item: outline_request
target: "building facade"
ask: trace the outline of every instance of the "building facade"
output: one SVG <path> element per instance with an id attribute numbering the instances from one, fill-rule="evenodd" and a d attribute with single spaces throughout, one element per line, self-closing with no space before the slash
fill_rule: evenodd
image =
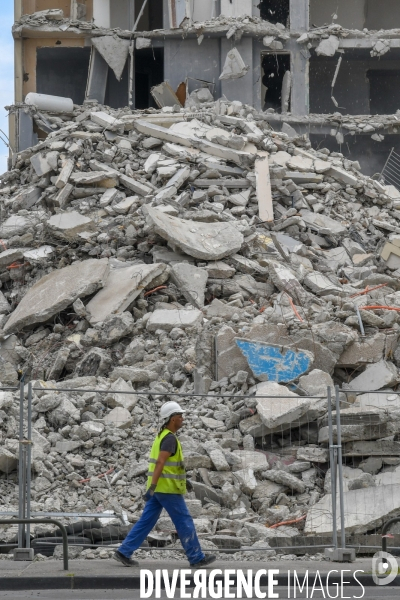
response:
<path id="1" fill-rule="evenodd" d="M 359 160 L 366 171 L 372 173 L 381 170 L 391 148 L 397 148 L 398 132 L 395 119 L 384 119 L 381 115 L 394 115 L 400 106 L 400 3 L 396 0 L 213 0 L 53 0 L 15 0 L 15 102 L 22 103 L 29 92 L 71 97 L 78 105 L 88 98 L 116 108 L 127 106 L 143 109 L 156 105 L 150 91 L 154 86 L 166 81 L 174 91 L 184 84 L 183 98 L 197 88 L 207 86 L 216 99 L 224 95 L 230 100 L 237 100 L 263 110 L 274 128 L 280 128 L 285 121 L 299 134 L 308 133 L 314 145 L 322 144 Z M 246 74 L 236 79 L 219 79 L 229 52 L 235 47 L 247 68 Z M 28 139 L 21 135 L 19 122 L 11 122 L 14 149 L 21 150 Z M 343 115 L 352 115 L 354 119 L 343 119 Z"/>

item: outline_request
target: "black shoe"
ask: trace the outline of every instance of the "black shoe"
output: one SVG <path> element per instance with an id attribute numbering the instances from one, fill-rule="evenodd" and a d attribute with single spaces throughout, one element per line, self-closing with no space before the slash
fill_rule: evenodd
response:
<path id="1" fill-rule="evenodd" d="M 192 564 L 190 564 L 191 567 L 202 568 L 200 567 L 205 567 L 210 564 L 214 562 L 216 560 L 216 556 L 214 555 L 205 555 L 204 559 L 196 563 Z"/>
<path id="2" fill-rule="evenodd" d="M 118 551 L 115 551 L 113 558 L 121 563 L 125 566 L 128 567 L 132 567 L 139 566 L 139 562 L 135 560 L 128 558 Z"/>

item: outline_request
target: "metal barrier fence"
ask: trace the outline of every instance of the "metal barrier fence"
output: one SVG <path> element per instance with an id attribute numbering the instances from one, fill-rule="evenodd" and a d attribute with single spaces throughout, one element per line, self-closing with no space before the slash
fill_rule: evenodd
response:
<path id="1" fill-rule="evenodd" d="M 345 507 L 346 481 L 341 435 L 342 392 L 328 388 L 325 396 L 270 396 L 222 393 L 194 394 L 177 394 L 166 391 L 86 388 L 60 387 L 35 386 L 21 382 L 19 393 L 20 402 L 19 443 L 19 519 L 29 519 L 40 514 L 31 512 L 31 503 L 49 495 L 49 488 L 43 485 L 43 476 L 32 471 L 32 459 L 54 474 L 56 470 L 46 455 L 62 463 L 63 471 L 58 473 L 50 492 L 68 477 L 72 484 L 71 503 L 75 503 L 76 512 L 65 512 L 49 505 L 48 515 L 69 518 L 96 516 L 105 519 L 107 509 L 120 519 L 126 509 L 131 523 L 138 519 L 143 505 L 141 496 L 146 478 L 148 452 L 157 430 L 155 415 L 146 414 L 139 398 L 153 398 L 154 413 L 165 398 L 186 399 L 187 415 L 196 410 L 199 423 L 189 417 L 189 429 L 180 436 L 188 449 L 188 471 L 195 483 L 195 493 L 188 495 L 188 503 L 195 518 L 208 517 L 208 524 L 198 522 L 200 539 L 217 541 L 221 552 L 263 552 L 262 542 L 279 552 L 311 553 L 326 548 L 346 548 L 346 529 L 352 516 Z M 164 516 L 149 543 L 165 545 L 162 550 L 183 551 L 174 544 L 174 528 Z M 52 434 L 52 447 L 40 448 L 41 439 L 34 444 L 32 418 L 43 433 Z M 79 500 L 88 484 L 97 505 L 79 511 Z M 30 527 L 19 525 L 18 547 L 30 547 Z M 97 474 L 92 448 L 98 456 L 109 456 L 108 470 Z M 127 448 L 126 441 L 135 413 L 141 415 L 134 429 L 142 429 Z M 207 430 L 217 432 L 218 447 L 224 450 L 222 458 L 214 454 Z M 88 530 L 91 539 L 82 544 L 90 547 L 97 545 L 93 531 L 97 525 L 91 524 Z M 206 453 L 193 450 L 193 439 L 208 444 Z M 107 435 L 107 448 L 101 447 L 101 436 L 108 426 L 103 424 L 106 416 L 110 424 Z M 263 401 L 263 421 L 254 411 L 255 403 Z M 83 460 L 79 453 L 85 444 L 93 459 Z M 126 492 L 131 488 L 132 500 L 125 501 Z M 56 441 L 59 429 L 63 431 L 63 441 Z M 112 541 L 110 537 L 98 540 L 98 545 Z M 326 419 L 327 436 L 320 437 Z M 130 485 L 127 476 L 130 472 L 134 485 Z M 91 420 L 80 420 L 88 412 Z M 232 414 L 239 415 L 237 422 L 232 421 Z M 81 416 L 73 421 L 74 410 Z M 125 407 L 128 413 L 114 410 Z M 117 496 L 122 504 L 116 508 Z M 272 405 L 275 412 L 268 417 Z M 115 447 L 117 458 L 111 453 Z M 118 492 L 112 492 L 118 483 Z"/>

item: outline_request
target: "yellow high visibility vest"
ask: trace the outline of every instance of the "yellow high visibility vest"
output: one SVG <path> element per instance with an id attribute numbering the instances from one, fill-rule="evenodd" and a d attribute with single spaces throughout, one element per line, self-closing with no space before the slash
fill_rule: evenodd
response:
<path id="1" fill-rule="evenodd" d="M 182 447 L 177 437 L 177 450 L 175 454 L 170 456 L 166 462 L 157 484 L 155 492 L 159 493 L 182 494 L 186 494 L 186 472 L 184 467 Z M 173 432 L 165 428 L 155 439 L 150 452 L 149 464 L 147 484 L 147 490 L 150 487 L 157 460 L 159 456 L 161 441 L 169 434 Z"/>

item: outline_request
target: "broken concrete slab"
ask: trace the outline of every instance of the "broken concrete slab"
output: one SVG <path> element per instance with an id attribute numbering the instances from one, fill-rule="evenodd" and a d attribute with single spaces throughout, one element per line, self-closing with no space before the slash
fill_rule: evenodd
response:
<path id="1" fill-rule="evenodd" d="M 348 346 L 340 356 L 338 362 L 338 366 L 351 367 L 357 367 L 362 364 L 375 363 L 387 358 L 385 350 L 386 348 L 387 336 L 383 333 L 377 333 L 368 338 L 357 340 Z"/>
<path id="2" fill-rule="evenodd" d="M 39 187 L 33 186 L 29 186 L 29 187 L 18 192 L 19 193 L 10 200 L 14 210 L 17 211 L 21 209 L 28 209 L 35 205 L 39 200 L 42 194 L 43 190 Z"/>
<path id="3" fill-rule="evenodd" d="M 254 342 L 244 339 L 237 338 L 236 342 L 239 348 L 247 360 L 254 376 L 261 381 L 268 381 L 288 383 L 296 380 L 299 376 L 308 372 L 314 360 L 314 355 L 310 352 L 301 350 L 297 351 L 291 348 L 260 342 Z"/>
<path id="4" fill-rule="evenodd" d="M 0 225 L 0 237 L 4 239 L 8 239 L 16 235 L 21 235 L 27 231 L 30 227 L 34 227 L 37 222 L 35 219 L 30 219 L 24 216 L 16 215 L 12 215 Z"/>
<path id="5" fill-rule="evenodd" d="M 18 461 L 17 457 L 10 451 L 3 446 L 0 450 L 0 472 L 3 473 L 8 474 L 12 472 L 17 469 Z"/>
<path id="6" fill-rule="evenodd" d="M 55 185 L 56 187 L 60 189 L 64 188 L 67 184 L 74 168 L 74 161 L 71 159 L 67 159 L 69 160 L 66 160 L 56 180 Z"/>
<path id="7" fill-rule="evenodd" d="M 366 457 L 371 456 L 394 457 L 400 457 L 400 443 L 396 441 L 386 440 L 381 440 L 368 441 L 353 441 L 345 443 L 343 449 L 343 457 Z"/>
<path id="8" fill-rule="evenodd" d="M 89 218 L 82 215 L 76 211 L 55 214 L 46 223 L 47 228 L 54 236 L 61 237 L 68 239 L 73 239 L 80 233 L 88 231 L 95 231 L 95 223 Z"/>
<path id="9" fill-rule="evenodd" d="M 265 383 L 257 389 L 256 395 L 257 399 L 257 412 L 262 422 L 271 430 L 283 425 L 287 425 L 297 420 L 306 413 L 310 406 L 310 402 L 307 398 L 303 398 L 292 392 L 285 387 L 274 382 L 270 381 Z M 269 398 L 264 398 L 261 396 L 272 396 Z"/>
<path id="10" fill-rule="evenodd" d="M 42 278 L 28 290 L 4 327 L 5 333 L 12 333 L 28 326 L 46 321 L 69 306 L 79 298 L 92 294 L 104 285 L 109 271 L 108 259 L 89 259 L 85 261 L 75 263 L 67 267 L 53 271 Z"/>
<path id="11" fill-rule="evenodd" d="M 93 37 L 91 41 L 92 44 L 101 55 L 113 71 L 118 81 L 120 82 L 129 52 L 130 41 L 119 38 L 118 36 L 107 36 Z"/>
<path id="12" fill-rule="evenodd" d="M 313 271 L 315 272 L 310 273 L 305 277 L 303 282 L 305 286 L 309 288 L 313 293 L 319 296 L 324 296 L 332 294 L 337 294 L 341 295 L 344 294 L 343 288 L 339 285 L 334 283 L 326 276 L 319 272 Z"/>
<path id="13" fill-rule="evenodd" d="M 107 425 L 112 425 L 120 429 L 125 429 L 130 428 L 134 420 L 131 415 L 129 411 L 125 408 L 118 406 L 111 410 L 104 418 L 104 423 Z"/>
<path id="14" fill-rule="evenodd" d="M 123 123 L 122 121 L 103 111 L 99 111 L 90 113 L 90 118 L 93 122 L 110 131 L 116 131 L 121 128 L 123 128 Z"/>
<path id="15" fill-rule="evenodd" d="M 183 329 L 196 326 L 202 323 L 203 315 L 201 311 L 196 309 L 190 310 L 168 310 L 158 309 L 151 313 L 147 321 L 146 328 L 148 331 L 153 332 L 159 329 L 166 331 L 170 331 L 176 327 Z"/>
<path id="16" fill-rule="evenodd" d="M 13 249 L 9 249 L 4 251 L 0 253 L 0 268 L 6 267 L 14 262 L 22 259 L 24 255 L 24 249 L 18 248 Z"/>
<path id="17" fill-rule="evenodd" d="M 206 285 L 208 278 L 208 273 L 205 269 L 196 267 L 187 263 L 177 263 L 172 266 L 170 274 L 170 279 L 177 287 L 188 301 L 196 308 L 202 308 L 204 305 Z"/>
<path id="18" fill-rule="evenodd" d="M 147 213 L 154 228 L 157 233 L 169 242 L 172 247 L 177 247 L 193 257 L 206 260 L 218 260 L 235 253 L 241 248 L 244 238 L 237 228 L 227 222 L 223 223 L 212 223 L 192 222 L 165 214 L 155 208 L 147 207 Z"/>
<path id="19" fill-rule="evenodd" d="M 248 362 L 238 347 L 235 341 L 236 333 L 231 327 L 224 325 L 219 330 L 215 338 L 217 366 L 217 378 L 228 377 L 242 370 L 249 371 Z"/>
<path id="20" fill-rule="evenodd" d="M 371 487 L 353 490 L 344 493 L 344 506 L 345 528 L 347 533 L 362 533 L 381 527 L 384 522 L 397 515 L 400 509 L 400 485 L 385 485 L 380 487 Z M 331 495 L 326 495 L 308 511 L 305 527 L 305 533 L 318 535 L 331 533 L 333 529 L 331 501 Z M 337 497 L 337 526 L 340 527 L 340 501 Z"/>
<path id="21" fill-rule="evenodd" d="M 264 222 L 272 222 L 274 219 L 271 185 L 269 171 L 268 154 L 266 151 L 263 156 L 255 161 L 256 190 L 258 203 L 259 215 L 260 220 Z"/>
<path id="22" fill-rule="evenodd" d="M 347 233 L 347 228 L 337 221 L 326 215 L 314 213 L 304 209 L 305 210 L 301 209 L 300 213 L 304 221 L 311 229 L 315 229 L 320 235 L 336 235 L 341 236 Z"/>
<path id="23" fill-rule="evenodd" d="M 228 80 L 237 79 L 245 76 L 249 69 L 249 67 L 244 62 L 239 52 L 236 48 L 234 48 L 228 52 L 225 61 L 222 73 L 219 77 L 219 80 Z"/>
<path id="24" fill-rule="evenodd" d="M 399 380 L 399 374 L 398 370 L 394 364 L 384 360 L 380 360 L 379 362 L 367 366 L 364 372 L 359 375 L 348 384 L 343 384 L 343 390 L 347 390 L 351 391 L 355 390 L 360 391 L 373 391 L 392 386 L 396 384 Z"/>
<path id="25" fill-rule="evenodd" d="M 86 307 L 89 314 L 90 323 L 95 323 L 104 321 L 106 317 L 112 314 L 117 314 L 125 312 L 145 288 L 155 282 L 155 285 L 160 285 L 167 280 L 169 271 L 166 264 L 142 264 L 130 266 L 120 269 L 111 269 L 102 289 L 90 300 Z"/>
<path id="26" fill-rule="evenodd" d="M 240 471 L 247 468 L 251 468 L 254 473 L 259 472 L 266 471 L 269 467 L 268 461 L 266 455 L 262 452 L 253 451 L 249 450 L 236 450 L 232 453 L 240 460 L 237 470 L 235 467 L 234 471 Z"/>
<path id="27" fill-rule="evenodd" d="M 330 375 L 327 373 L 318 369 L 314 369 L 306 375 L 300 377 L 298 386 L 302 390 L 309 396 L 319 396 L 326 397 L 327 393 L 327 387 L 331 387 L 332 393 L 334 389 L 334 383 Z"/>

